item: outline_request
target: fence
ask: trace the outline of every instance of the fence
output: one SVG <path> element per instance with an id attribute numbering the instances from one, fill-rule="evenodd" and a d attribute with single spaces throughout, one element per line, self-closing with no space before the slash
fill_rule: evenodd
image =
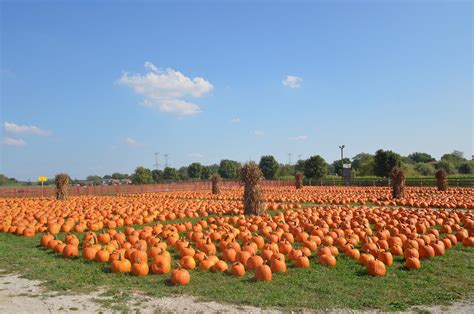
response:
<path id="1" fill-rule="evenodd" d="M 388 178 L 372 179 L 362 179 L 352 178 L 350 184 L 350 185 L 355 186 L 390 186 L 390 181 Z M 433 187 L 437 186 L 437 182 L 435 178 L 406 178 L 406 186 L 417 187 Z M 342 180 L 334 178 L 335 179 L 316 179 L 310 180 L 305 178 L 304 183 L 306 185 L 315 186 L 319 185 L 326 186 L 339 186 L 343 185 Z M 448 187 L 474 187 L 474 177 L 472 178 L 448 178 Z"/>
<path id="2" fill-rule="evenodd" d="M 131 194 L 153 192 L 178 191 L 183 190 L 211 190 L 211 182 L 178 182 L 176 183 L 160 184 L 138 185 L 103 186 L 73 186 L 68 189 L 69 195 L 79 196 L 80 195 L 100 195 Z M 25 186 L 26 187 L 4 188 L 0 188 L 0 197 L 38 197 L 42 196 L 42 192 L 41 187 L 37 187 Z M 264 181 L 264 186 L 268 187 L 289 186 L 295 183 L 292 181 Z M 238 182 L 226 181 L 220 183 L 220 186 L 224 188 L 237 188 L 240 186 Z M 44 187 L 43 194 L 45 196 L 55 196 L 55 188 L 50 186 Z"/>
<path id="3" fill-rule="evenodd" d="M 162 184 L 136 185 L 106 186 L 89 186 L 83 187 L 77 186 L 69 187 L 69 194 L 77 196 L 80 195 L 100 195 L 131 194 L 151 192 L 158 192 L 188 190 L 211 190 L 211 182 L 200 182 L 182 182 Z M 42 193 L 41 187 L 24 186 L 26 187 L 4 188 L 0 188 L 0 197 L 40 197 Z M 350 181 L 352 186 L 389 186 L 389 179 L 360 179 L 354 178 Z M 436 186 L 436 179 L 426 178 L 406 178 L 406 186 L 425 187 L 431 187 Z M 318 186 L 316 185 L 331 186 L 342 186 L 342 180 L 338 179 L 333 179 L 311 180 L 305 179 L 305 185 Z M 460 179 L 457 178 L 453 179 L 448 179 L 448 187 L 474 187 L 474 178 Z M 294 180 L 276 180 L 274 181 L 264 181 L 263 186 L 268 187 L 293 186 Z M 240 186 L 238 182 L 228 181 L 224 181 L 219 184 L 224 188 L 237 188 Z M 49 186 L 44 188 L 43 196 L 55 196 L 55 191 L 54 187 Z"/>

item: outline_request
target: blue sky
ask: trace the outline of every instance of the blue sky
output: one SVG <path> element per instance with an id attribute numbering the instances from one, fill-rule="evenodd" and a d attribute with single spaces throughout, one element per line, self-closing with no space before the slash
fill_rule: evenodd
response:
<path id="1" fill-rule="evenodd" d="M 470 1 L 419 1 L 256 1 L 153 2 L 63 1 L 1 1 L 1 8 L 1 173 L 21 179 L 34 179 L 39 175 L 51 176 L 63 170 L 78 179 L 91 174 L 105 175 L 117 171 L 131 173 L 136 166 L 154 167 L 154 153 L 168 153 L 170 166 L 178 167 L 195 161 L 210 165 L 224 158 L 242 161 L 259 159 L 261 155 L 272 154 L 281 162 L 288 162 L 288 153 L 305 158 L 318 153 L 329 162 L 339 158 L 338 144 L 346 144 L 345 155 L 352 156 L 360 152 L 374 153 L 378 148 L 391 149 L 403 154 L 419 151 L 429 152 L 437 158 L 455 149 L 471 156 L 473 147 L 472 74 L 472 5 Z"/>

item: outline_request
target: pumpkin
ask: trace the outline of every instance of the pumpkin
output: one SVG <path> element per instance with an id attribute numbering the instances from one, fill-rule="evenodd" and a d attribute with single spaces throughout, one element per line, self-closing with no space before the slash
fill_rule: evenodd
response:
<path id="1" fill-rule="evenodd" d="M 406 259 L 405 264 L 406 268 L 410 270 L 413 269 L 417 270 L 420 269 L 421 265 L 421 263 L 419 259 L 415 257 L 408 257 L 410 258 Z"/>
<path id="2" fill-rule="evenodd" d="M 376 259 L 369 261 L 366 265 L 366 269 L 369 275 L 374 276 L 385 276 L 386 272 L 386 268 L 384 263 L 381 261 Z"/>
<path id="3" fill-rule="evenodd" d="M 231 264 L 230 271 L 232 275 L 237 277 L 241 277 L 245 275 L 245 268 L 243 264 L 239 262 L 235 262 Z"/>
<path id="4" fill-rule="evenodd" d="M 184 269 L 178 268 L 179 269 L 174 269 L 171 273 L 171 275 L 170 280 L 173 285 L 179 285 L 183 286 L 188 284 L 190 281 L 190 275 L 188 271 Z"/>
<path id="5" fill-rule="evenodd" d="M 258 281 L 271 281 L 272 279 L 272 272 L 269 266 L 262 264 L 264 265 L 260 265 L 255 268 L 255 280 Z"/>

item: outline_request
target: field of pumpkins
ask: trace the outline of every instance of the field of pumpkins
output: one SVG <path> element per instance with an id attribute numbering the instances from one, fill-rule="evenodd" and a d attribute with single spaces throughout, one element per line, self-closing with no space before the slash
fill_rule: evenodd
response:
<path id="1" fill-rule="evenodd" d="M 57 201 L 51 198 L 0 198 L 0 231 L 7 242 L 15 236 L 30 238 L 36 242 L 35 250 L 48 252 L 47 258 L 57 257 L 89 267 L 100 264 L 105 276 L 132 276 L 140 278 L 162 277 L 163 287 L 192 285 L 195 277 L 199 283 L 201 275 L 208 272 L 223 277 L 222 282 L 231 287 L 236 282 L 243 286 L 270 284 L 281 276 L 287 280 L 292 276 L 301 280 L 309 280 L 317 271 L 329 277 L 336 276 L 338 267 L 354 270 L 349 281 L 363 280 L 366 284 L 388 276 L 402 282 L 407 273 L 423 271 L 426 262 L 436 268 L 436 260 L 441 257 L 447 263 L 455 262 L 446 259 L 450 250 L 460 248 L 473 259 L 474 245 L 474 189 L 451 189 L 446 192 L 439 192 L 431 188 L 408 188 L 404 199 L 392 200 L 388 188 L 364 187 L 306 187 L 299 190 L 287 187 L 264 189 L 266 213 L 252 216 L 243 216 L 242 189 L 223 190 L 218 196 L 206 191 L 188 191 L 106 196 L 89 196 L 71 197 L 63 201 Z M 203 287 L 194 286 L 193 292 Z"/>

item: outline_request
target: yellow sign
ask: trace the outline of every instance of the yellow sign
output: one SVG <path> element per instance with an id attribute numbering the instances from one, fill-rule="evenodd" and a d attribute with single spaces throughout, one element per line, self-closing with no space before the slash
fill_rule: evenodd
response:
<path id="1" fill-rule="evenodd" d="M 44 182 L 48 180 L 49 179 L 45 176 L 39 176 L 38 179 L 39 182 Z"/>

